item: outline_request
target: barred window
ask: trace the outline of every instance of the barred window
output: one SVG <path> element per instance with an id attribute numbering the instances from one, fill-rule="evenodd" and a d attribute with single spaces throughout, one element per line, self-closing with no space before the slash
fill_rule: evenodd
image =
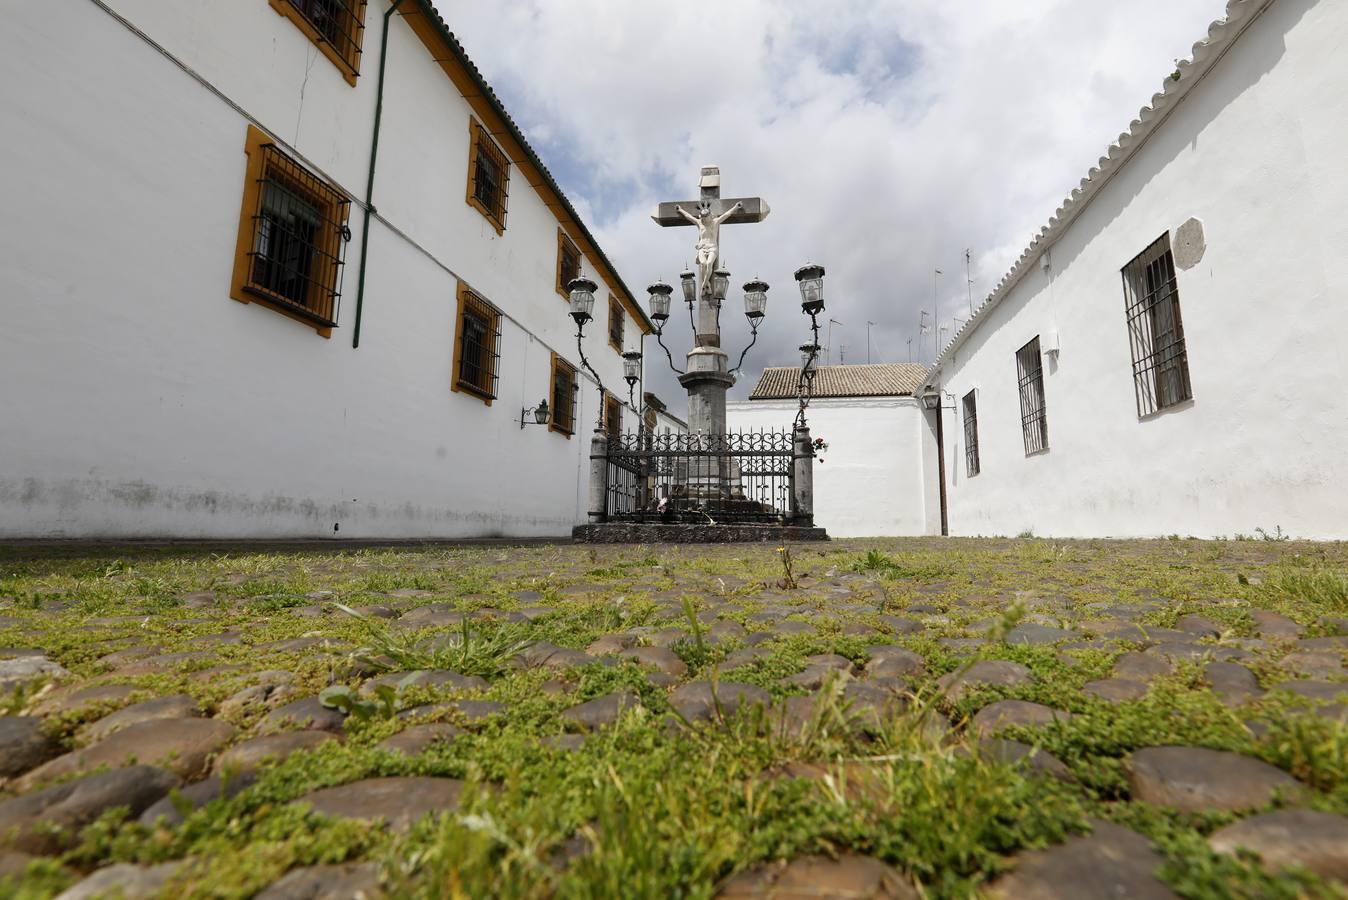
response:
<path id="1" fill-rule="evenodd" d="M 622 404 L 619 398 L 611 394 L 605 396 L 605 427 L 609 438 L 616 438 L 621 434 L 622 416 Z"/>
<path id="2" fill-rule="evenodd" d="M 971 390 L 962 399 L 966 465 L 966 477 L 973 477 L 979 474 L 980 468 L 976 403 L 976 391 Z"/>
<path id="3" fill-rule="evenodd" d="M 1020 406 L 1025 453 L 1029 455 L 1049 448 L 1042 366 L 1039 337 L 1037 336 L 1016 352 Z"/>
<path id="4" fill-rule="evenodd" d="M 1168 232 L 1126 265 L 1122 271 L 1138 416 L 1142 417 L 1192 398 L 1174 262 Z"/>
<path id="5" fill-rule="evenodd" d="M 510 170 L 508 158 L 482 125 L 475 120 L 470 121 L 471 136 L 469 170 L 468 203 L 478 209 L 493 225 L 499 233 L 503 233 L 506 223 L 508 188 Z"/>
<path id="6" fill-rule="evenodd" d="M 454 390 L 471 393 L 490 403 L 497 395 L 497 386 L 499 375 L 501 313 L 465 285 L 460 285 L 454 367 L 455 377 Z"/>
<path id="7" fill-rule="evenodd" d="M 272 7 L 280 14 L 294 23 L 338 68 L 349 83 L 354 85 L 359 74 L 366 0 L 270 0 Z"/>
<path id="8" fill-rule="evenodd" d="M 231 297 L 244 302 L 261 301 L 285 314 L 317 326 L 325 334 L 337 324 L 346 246 L 351 236 L 348 226 L 349 200 L 342 192 L 312 173 L 268 139 L 262 131 L 250 126 L 245 151 L 249 157 Z"/>
<path id="9" fill-rule="evenodd" d="M 558 233 L 557 292 L 569 300 L 569 283 L 581 275 L 581 253 L 574 243 L 568 238 L 564 231 L 559 228 Z"/>
<path id="10" fill-rule="evenodd" d="M 623 352 L 624 324 L 624 312 L 621 304 L 616 297 L 609 295 L 609 341 L 611 346 L 620 353 Z"/>
<path id="11" fill-rule="evenodd" d="M 552 359 L 551 375 L 552 383 L 551 393 L 553 414 L 549 424 L 549 430 L 571 435 L 574 431 L 575 421 L 575 397 L 577 389 L 575 368 L 554 353 Z"/>

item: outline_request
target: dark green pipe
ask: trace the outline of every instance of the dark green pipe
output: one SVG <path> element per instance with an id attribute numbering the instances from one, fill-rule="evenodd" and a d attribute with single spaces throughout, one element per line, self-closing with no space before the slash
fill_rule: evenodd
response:
<path id="1" fill-rule="evenodd" d="M 354 328 L 352 349 L 359 347 L 366 277 L 366 267 L 371 216 L 374 211 L 372 200 L 382 115 L 382 106 L 389 30 L 392 16 L 405 0 L 395 0 L 383 18 L 377 87 L 377 96 L 373 130 L 371 154 L 365 200 Z"/>

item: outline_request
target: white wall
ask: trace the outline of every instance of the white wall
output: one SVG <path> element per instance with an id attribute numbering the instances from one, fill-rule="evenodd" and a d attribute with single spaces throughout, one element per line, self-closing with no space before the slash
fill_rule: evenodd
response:
<path id="1" fill-rule="evenodd" d="M 1277 0 L 1051 247 L 1048 272 L 1035 268 L 984 319 L 944 367 L 938 380 L 955 401 L 977 388 L 982 473 L 966 478 L 960 413 L 944 412 L 951 533 L 1071 536 L 1230 535 L 1279 526 L 1294 536 L 1348 538 L 1348 402 L 1344 335 L 1348 329 L 1348 189 L 1343 148 L 1348 142 L 1348 3 Z M 1198 265 L 1177 275 L 1194 401 L 1140 420 L 1136 411 L 1120 269 L 1156 239 L 1193 216 L 1205 223 L 1207 253 Z M 1027 458 L 1022 445 L 1014 352 L 1034 335 L 1056 329 L 1061 337 L 1061 359 L 1045 358 L 1045 388 L 1050 450 Z"/>
<path id="2" fill-rule="evenodd" d="M 579 363 L 565 301 L 554 291 L 557 220 L 514 168 L 506 233 L 502 237 L 465 201 L 469 107 L 404 23 L 394 16 L 362 332 L 359 350 L 351 348 L 362 211 L 353 203 L 340 321 L 330 340 L 266 307 L 230 300 L 229 289 L 244 180 L 246 127 L 253 119 L 353 197 L 364 198 L 383 2 L 369 5 L 361 78 L 353 89 L 299 31 L 265 2 L 190 4 L 153 0 L 114 0 L 116 10 L 216 88 L 226 102 L 88 0 L 19 5 L 5 15 L 12 47 L 0 59 L 0 110 L 6 123 L 0 169 L 9 173 L 0 240 L 0 537 L 324 537 L 402 537 L 561 535 L 585 517 L 582 471 L 598 401 L 593 383 L 582 382 L 575 438 L 519 424 L 520 409 L 550 395 L 550 351 Z M 491 407 L 450 389 L 458 277 L 505 312 L 498 398 Z M 605 283 L 585 351 L 611 390 L 622 386 L 620 357 L 607 344 Z M 629 347 L 639 339 L 637 322 L 626 322 Z"/>
<path id="3" fill-rule="evenodd" d="M 874 398 L 840 399 L 823 398 L 812 400 L 807 413 L 812 436 L 825 439 L 830 448 L 816 460 L 814 475 L 814 520 L 834 537 L 939 534 L 939 517 L 933 529 L 927 522 L 923 459 L 927 427 L 923 412 L 913 398 Z M 726 405 L 729 430 L 761 429 L 790 431 L 797 409 L 796 400 L 784 401 L 731 401 Z"/>

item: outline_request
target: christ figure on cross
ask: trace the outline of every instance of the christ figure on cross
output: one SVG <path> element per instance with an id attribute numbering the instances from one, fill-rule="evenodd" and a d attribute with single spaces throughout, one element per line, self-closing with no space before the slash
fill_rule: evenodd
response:
<path id="1" fill-rule="evenodd" d="M 710 202 L 700 202 L 697 216 L 688 212 L 681 206 L 676 207 L 677 213 L 698 228 L 698 238 L 695 245 L 700 297 L 709 298 L 711 294 L 711 278 L 719 263 L 719 228 L 726 220 L 744 208 L 743 202 L 737 202 L 720 216 L 713 215 Z"/>

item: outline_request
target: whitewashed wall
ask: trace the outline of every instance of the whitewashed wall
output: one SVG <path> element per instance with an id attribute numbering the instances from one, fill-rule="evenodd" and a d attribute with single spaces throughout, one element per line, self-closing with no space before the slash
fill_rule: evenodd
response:
<path id="1" fill-rule="evenodd" d="M 939 534 L 939 518 L 933 528 L 927 521 L 922 455 L 928 443 L 925 415 L 913 398 L 867 398 L 863 399 L 814 399 L 808 408 L 808 419 L 813 437 L 825 439 L 830 448 L 816 462 L 814 473 L 815 522 L 835 537 Z M 727 404 L 727 417 L 730 430 L 760 429 L 790 431 L 797 409 L 796 400 L 784 401 L 733 401 Z"/>
<path id="2" fill-rule="evenodd" d="M 1348 3 L 1277 0 L 1053 245 L 1047 272 L 1037 267 L 987 316 L 940 373 L 940 383 L 955 401 L 977 388 L 982 473 L 966 478 L 960 414 L 945 412 L 950 529 L 954 535 L 1035 533 L 1064 536 L 1230 535 L 1280 527 L 1294 536 L 1348 538 L 1348 360 L 1344 350 L 1348 324 L 1348 187 L 1343 149 L 1348 141 Z M 1140 421 L 1135 408 L 1120 269 L 1154 240 L 1192 216 L 1204 221 L 1208 249 L 1199 266 L 1177 274 L 1194 400 Z M 1045 388 L 1050 450 L 1027 459 L 1022 444 L 1014 352 L 1036 334 L 1052 330 L 1060 333 L 1060 359 L 1046 358 Z"/>
<path id="3" fill-rule="evenodd" d="M 0 103 L 5 123 L 0 169 L 9 173 L 0 234 L 0 537 L 426 537 L 560 535 L 584 518 L 583 462 L 598 407 L 595 386 L 583 381 L 574 438 L 519 424 L 520 409 L 550 394 L 550 351 L 579 363 L 565 301 L 554 291 L 557 221 L 513 168 L 507 229 L 502 237 L 465 201 L 469 107 L 403 21 L 393 17 L 376 199 L 381 218 L 372 227 L 361 346 L 352 350 L 361 211 L 353 204 L 340 325 L 329 339 L 262 306 L 231 301 L 229 289 L 244 177 L 246 128 L 250 117 L 354 197 L 364 198 L 383 2 L 370 3 L 361 78 L 353 89 L 294 25 L 265 3 L 169 3 L 162 0 L 113 0 L 110 6 L 217 89 L 220 98 L 89 0 L 18 4 L 5 15 L 10 48 L 0 59 Z M 499 396 L 493 406 L 450 391 L 458 277 L 504 311 Z M 610 388 L 621 387 L 621 359 L 607 344 L 605 284 L 585 351 Z M 626 322 L 628 346 L 638 342 L 638 323 Z"/>

